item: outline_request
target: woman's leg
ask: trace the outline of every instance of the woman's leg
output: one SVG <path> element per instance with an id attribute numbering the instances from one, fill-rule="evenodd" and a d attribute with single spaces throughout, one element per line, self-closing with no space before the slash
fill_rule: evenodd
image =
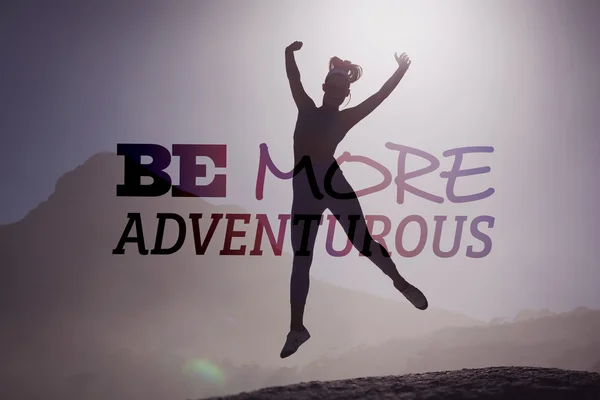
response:
<path id="1" fill-rule="evenodd" d="M 384 246 L 373 239 L 369 231 L 363 211 L 358 198 L 354 196 L 348 199 L 339 199 L 329 196 L 327 198 L 327 206 L 342 226 L 349 238 L 355 248 L 372 262 L 385 274 L 391 279 L 395 287 L 407 297 L 409 301 L 419 309 L 426 309 L 428 305 L 425 296 L 416 288 L 409 283 L 399 274 L 398 270 L 389 253 Z M 353 189 L 340 171 L 336 171 L 332 184 L 334 190 L 339 193 L 354 193 Z"/>
<path id="2" fill-rule="evenodd" d="M 290 303 L 291 315 L 290 330 L 280 355 L 281 358 L 285 358 L 295 353 L 301 345 L 309 339 L 310 335 L 303 323 L 304 311 L 308 294 L 310 280 L 309 273 L 313 258 L 314 247 L 324 208 L 324 201 L 313 198 L 309 188 L 302 188 L 297 185 L 294 189 L 294 197 L 291 215 L 291 236 L 293 253 L 293 263 L 290 284 Z"/>
<path id="3" fill-rule="evenodd" d="M 397 268 L 388 251 L 370 235 L 363 212 L 358 199 L 331 199 L 329 208 L 344 230 L 355 248 L 372 262 L 397 285 L 402 288 L 408 284 L 398 272 Z"/>
<path id="4" fill-rule="evenodd" d="M 290 330 L 295 331 L 299 331 L 304 329 L 303 320 L 303 315 L 309 289 L 310 282 L 309 273 L 313 259 L 314 247 L 319 227 L 324 209 L 323 201 L 311 198 L 307 199 L 295 195 L 291 215 L 291 237 L 293 252 L 293 261 L 290 288 L 291 319 Z"/>

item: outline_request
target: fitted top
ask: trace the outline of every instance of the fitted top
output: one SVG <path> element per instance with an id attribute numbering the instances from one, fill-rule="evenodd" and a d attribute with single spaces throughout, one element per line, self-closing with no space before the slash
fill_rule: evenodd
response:
<path id="1" fill-rule="evenodd" d="M 332 109 L 311 107 L 299 111 L 294 134 L 294 149 L 295 165 L 304 157 L 308 156 L 314 166 L 321 165 L 331 165 L 335 160 L 334 155 L 337 147 L 343 139 L 348 131 L 342 122 L 340 110 Z"/>

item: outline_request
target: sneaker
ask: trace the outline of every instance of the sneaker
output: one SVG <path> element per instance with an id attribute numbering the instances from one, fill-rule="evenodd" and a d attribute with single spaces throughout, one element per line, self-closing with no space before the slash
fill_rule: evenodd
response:
<path id="1" fill-rule="evenodd" d="M 420 310 L 424 310 L 428 308 L 428 302 L 424 294 L 417 288 L 410 284 L 407 285 L 409 286 L 402 290 L 398 289 L 416 308 Z"/>
<path id="2" fill-rule="evenodd" d="M 286 341 L 280 354 L 280 358 L 284 358 L 288 357 L 296 352 L 300 346 L 310 338 L 309 332 L 305 329 L 301 331 L 290 331 L 287 336 Z"/>

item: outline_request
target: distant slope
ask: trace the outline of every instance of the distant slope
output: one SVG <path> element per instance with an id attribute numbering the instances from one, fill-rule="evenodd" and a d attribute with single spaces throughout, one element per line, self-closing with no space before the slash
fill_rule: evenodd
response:
<path id="1" fill-rule="evenodd" d="M 157 399 L 168 398 L 193 398 L 233 394 L 270 387 L 317 381 L 330 381 L 368 377 L 394 376 L 416 373 L 511 366 L 516 367 L 558 368 L 566 370 L 582 370 L 593 372 L 596 364 L 600 358 L 600 310 L 577 309 L 571 312 L 498 326 L 448 328 L 422 337 L 388 341 L 380 345 L 358 347 L 337 356 L 323 355 L 317 360 L 304 366 L 291 368 L 285 361 L 274 367 L 253 364 L 238 366 L 226 362 L 208 363 L 204 360 L 199 360 L 182 376 L 179 367 L 186 362 L 185 358 L 165 358 L 161 356 L 135 356 L 123 354 L 118 358 L 119 362 L 101 369 L 89 370 L 86 376 L 74 376 L 65 383 L 71 393 L 82 393 L 73 390 L 84 386 L 89 394 L 102 383 L 112 388 L 125 399 L 133 379 L 145 382 L 141 398 L 148 399 L 154 394 Z"/>
<path id="2" fill-rule="evenodd" d="M 391 340 L 379 345 L 364 347 L 358 347 L 338 356 L 325 358 L 305 366 L 295 374 L 284 373 L 278 378 L 284 384 L 315 380 L 332 380 L 366 376 L 376 376 L 470 368 L 479 368 L 499 366 L 526 366 L 549 367 L 577 370 L 594 371 L 593 367 L 600 358 L 600 310 L 588 310 L 584 312 L 579 309 L 570 312 L 542 318 L 500 325 L 454 328 L 448 328 L 417 338 Z"/>

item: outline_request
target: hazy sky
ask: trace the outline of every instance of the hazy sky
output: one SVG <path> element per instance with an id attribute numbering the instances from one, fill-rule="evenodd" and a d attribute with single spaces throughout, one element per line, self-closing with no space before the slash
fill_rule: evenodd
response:
<path id="1" fill-rule="evenodd" d="M 494 146 L 494 153 L 465 156 L 465 167 L 491 166 L 491 173 L 465 178 L 456 185 L 460 195 L 494 188 L 496 192 L 489 199 L 467 204 L 437 204 L 409 195 L 401 206 L 395 202 L 395 186 L 361 199 L 366 214 L 387 214 L 394 227 L 409 214 L 421 214 L 428 223 L 429 237 L 424 253 L 411 260 L 396 259 L 407 277 L 427 293 L 432 304 L 483 318 L 512 314 L 523 308 L 550 308 L 559 312 L 579 306 L 600 307 L 597 230 L 600 214 L 596 209 L 600 142 L 600 77 L 597 73 L 600 51 L 596 43 L 600 7 L 594 0 L 484 1 L 240 1 L 37 2 L 3 2 L 0 6 L 0 105 L 2 196 L 0 223 L 15 222 L 51 194 L 58 177 L 100 151 L 115 151 L 118 142 L 175 143 L 223 143 L 228 145 L 228 203 L 272 215 L 290 212 L 291 182 L 268 178 L 265 200 L 257 201 L 254 195 L 260 143 L 268 143 L 273 159 L 284 169 L 292 169 L 292 136 L 296 114 L 284 71 L 284 48 L 295 39 L 305 43 L 296 56 L 305 88 L 319 105 L 328 59 L 335 55 L 362 65 L 365 77 L 353 85 L 351 107 L 377 90 L 395 70 L 394 52 L 408 52 L 414 63 L 396 91 L 379 108 L 350 132 L 337 151 L 373 157 L 396 174 L 396 154 L 384 147 L 387 141 L 418 148 L 439 157 L 441 168 L 413 183 L 443 197 L 446 183 L 438 173 L 451 168 L 453 159 L 441 156 L 446 149 L 469 146 Z M 486 231 L 493 240 L 492 253 L 481 260 L 465 257 L 466 245 L 481 246 L 465 227 L 459 255 L 446 260 L 433 256 L 431 244 L 435 215 L 468 216 L 468 222 L 481 214 L 495 217 L 494 228 Z M 325 229 L 321 230 L 313 274 L 330 281 L 386 295 L 394 293 L 376 268 L 356 257 L 332 258 L 324 250 Z M 346 165 L 343 171 L 356 188 L 370 186 L 379 176 L 358 165 Z M 451 232 L 446 231 L 446 248 L 450 248 Z M 341 269 L 352 262 L 352 272 Z M 422 165 L 411 160 L 411 169 Z"/>

